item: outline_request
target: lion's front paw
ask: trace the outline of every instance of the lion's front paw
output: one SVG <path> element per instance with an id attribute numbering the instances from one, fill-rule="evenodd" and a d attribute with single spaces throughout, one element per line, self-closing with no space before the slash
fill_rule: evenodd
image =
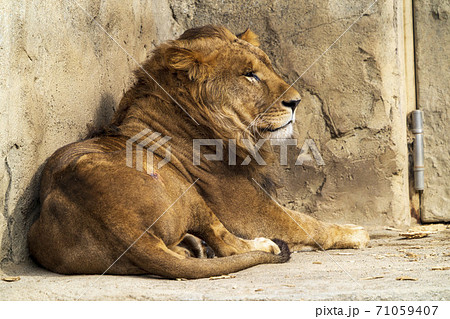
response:
<path id="1" fill-rule="evenodd" d="M 370 239 L 368 232 L 362 227 L 357 225 L 349 224 L 344 225 L 339 225 L 339 234 L 333 248 L 351 248 L 358 249 L 366 247 Z"/>
<path id="2" fill-rule="evenodd" d="M 251 245 L 251 250 L 258 250 L 268 252 L 275 254 L 279 254 L 281 252 L 279 246 L 269 239 L 261 237 L 257 238 L 253 239 L 255 240 L 250 240 L 247 242 Z"/>

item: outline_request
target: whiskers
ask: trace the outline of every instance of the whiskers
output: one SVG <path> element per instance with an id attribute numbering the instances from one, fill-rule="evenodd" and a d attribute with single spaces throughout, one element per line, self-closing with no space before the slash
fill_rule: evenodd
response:
<path id="1" fill-rule="evenodd" d="M 265 133 L 270 124 L 265 121 L 261 116 L 262 115 L 258 115 L 250 124 L 249 126 L 249 130 L 253 138 L 256 140 L 260 138 L 264 138 L 263 134 Z"/>

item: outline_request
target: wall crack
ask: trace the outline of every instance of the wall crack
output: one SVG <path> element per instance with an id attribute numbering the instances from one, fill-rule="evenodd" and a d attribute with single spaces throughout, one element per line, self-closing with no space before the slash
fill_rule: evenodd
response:
<path id="1" fill-rule="evenodd" d="M 4 200 L 3 216 L 6 221 L 6 235 L 8 239 L 7 242 L 7 248 L 0 247 L 2 251 L 4 249 L 7 251 L 3 255 L 2 259 L 0 260 L 0 264 L 4 263 L 11 260 L 12 254 L 12 243 L 11 224 L 11 220 L 9 217 L 9 199 L 12 186 L 12 172 L 8 161 L 8 157 L 5 155 L 5 162 L 6 172 L 8 176 L 8 185 L 5 193 Z M 3 242 L 6 240 L 2 239 L 2 241 Z"/>
<path id="2" fill-rule="evenodd" d="M 337 22 L 350 19 L 357 17 L 359 17 L 359 15 L 355 14 L 357 15 L 352 15 L 347 17 L 336 19 L 329 22 L 326 22 L 300 30 L 297 34 L 307 32 L 314 29 L 322 27 L 322 26 L 331 25 Z"/>
<path id="3" fill-rule="evenodd" d="M 327 127 L 330 133 L 332 139 L 341 137 L 342 134 L 339 131 L 334 123 L 329 110 L 322 98 L 320 97 L 318 93 L 313 90 L 309 88 L 305 89 L 312 95 L 316 97 L 319 101 L 321 105 L 321 112 L 322 112 L 326 127 Z"/>

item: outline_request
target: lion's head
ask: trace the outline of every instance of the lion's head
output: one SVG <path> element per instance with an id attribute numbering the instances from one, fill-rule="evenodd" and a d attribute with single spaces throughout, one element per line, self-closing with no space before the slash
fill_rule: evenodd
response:
<path id="1" fill-rule="evenodd" d="M 242 146 L 242 140 L 247 139 L 254 142 L 261 138 L 288 138 L 292 136 L 295 117 L 295 109 L 300 101 L 300 94 L 285 82 L 274 70 L 268 57 L 260 48 L 256 35 L 250 29 L 240 35 L 236 36 L 224 27 L 212 26 L 189 29 L 177 40 L 167 42 L 156 48 L 152 56 L 137 73 L 140 93 L 159 97 L 169 103 L 176 104 L 186 112 L 178 110 L 178 114 L 188 120 L 197 121 L 201 126 L 211 130 L 214 138 L 220 138 L 226 141 L 232 139 L 236 140 L 238 147 Z"/>

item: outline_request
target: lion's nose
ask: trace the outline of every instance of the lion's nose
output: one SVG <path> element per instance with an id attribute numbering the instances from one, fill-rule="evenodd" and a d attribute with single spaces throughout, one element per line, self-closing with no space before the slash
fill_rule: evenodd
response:
<path id="1" fill-rule="evenodd" d="M 286 107 L 288 107 L 292 109 L 293 112 L 297 106 L 301 100 L 302 99 L 296 99 L 294 100 L 286 101 L 282 101 L 282 105 Z"/>

